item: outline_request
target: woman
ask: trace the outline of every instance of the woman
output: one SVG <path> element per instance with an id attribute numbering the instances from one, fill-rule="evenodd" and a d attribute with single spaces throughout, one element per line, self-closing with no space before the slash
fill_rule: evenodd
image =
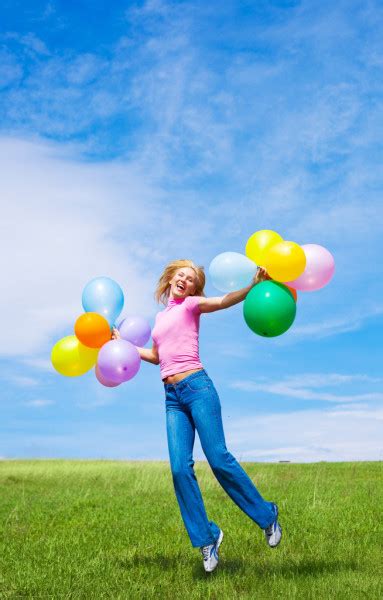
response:
<path id="1" fill-rule="evenodd" d="M 177 260 L 167 265 L 159 281 L 155 296 L 166 305 L 165 309 L 157 314 L 154 328 L 152 332 L 153 349 L 138 348 L 141 358 L 146 361 L 160 366 L 161 376 L 165 386 L 167 433 L 171 468 L 175 491 L 183 520 L 193 546 L 201 549 L 205 571 L 212 572 L 218 564 L 218 550 L 223 538 L 223 532 L 213 521 L 209 522 L 194 471 L 193 450 L 196 428 L 208 462 L 220 484 L 235 503 L 264 530 L 269 547 L 277 546 L 281 538 L 281 528 L 278 522 L 278 509 L 276 504 L 264 500 L 248 476 L 226 447 L 222 423 L 220 400 L 212 382 L 200 361 L 198 339 L 200 314 L 225 309 L 243 301 L 253 286 L 266 278 L 266 270 L 259 268 L 251 285 L 240 290 L 228 293 L 223 296 L 206 298 L 204 294 L 205 276 L 203 269 L 189 260 Z"/>

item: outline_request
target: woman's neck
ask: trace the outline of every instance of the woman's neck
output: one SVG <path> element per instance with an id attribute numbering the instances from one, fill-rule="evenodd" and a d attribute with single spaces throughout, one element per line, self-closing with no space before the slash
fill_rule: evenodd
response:
<path id="1" fill-rule="evenodd" d="M 186 297 L 178 297 L 180 298 L 175 297 L 172 295 L 169 296 L 169 297 L 167 306 L 171 306 L 173 305 L 180 304 L 184 301 Z"/>

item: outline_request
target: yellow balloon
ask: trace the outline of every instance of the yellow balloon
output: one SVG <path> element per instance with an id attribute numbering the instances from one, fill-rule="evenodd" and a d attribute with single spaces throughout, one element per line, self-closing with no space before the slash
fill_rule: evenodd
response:
<path id="1" fill-rule="evenodd" d="M 301 275 L 305 269 L 306 263 L 306 257 L 302 248 L 294 242 L 290 241 L 283 241 L 272 246 L 267 254 L 265 265 L 264 265 L 272 279 L 281 282 L 293 281 Z"/>
<path id="2" fill-rule="evenodd" d="M 71 335 L 63 338 L 56 343 L 53 348 L 51 354 L 51 360 L 54 367 L 60 374 L 71 377 L 82 375 L 91 369 L 95 364 L 98 356 L 99 348 L 90 348 L 85 346 L 79 341 L 75 335 Z"/>
<path id="3" fill-rule="evenodd" d="M 265 266 L 266 256 L 271 247 L 277 243 L 282 242 L 283 238 L 276 232 L 271 230 L 260 230 L 251 235 L 246 244 L 245 252 L 248 258 L 254 261 L 258 266 Z"/>

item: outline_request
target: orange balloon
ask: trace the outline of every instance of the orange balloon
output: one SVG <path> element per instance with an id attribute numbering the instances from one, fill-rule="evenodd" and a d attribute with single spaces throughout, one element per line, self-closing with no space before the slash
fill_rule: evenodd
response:
<path id="1" fill-rule="evenodd" d="M 284 284 L 289 290 L 292 294 L 294 298 L 295 302 L 297 302 L 297 291 L 293 288 L 285 284 Z"/>
<path id="2" fill-rule="evenodd" d="M 84 345 L 91 348 L 99 348 L 107 342 L 111 340 L 111 329 L 107 320 L 99 314 L 94 312 L 86 312 L 78 318 L 75 324 L 75 334 L 79 341 Z"/>

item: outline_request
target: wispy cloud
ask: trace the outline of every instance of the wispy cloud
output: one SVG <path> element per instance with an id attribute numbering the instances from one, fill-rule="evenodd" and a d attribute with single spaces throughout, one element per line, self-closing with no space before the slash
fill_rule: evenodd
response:
<path id="1" fill-rule="evenodd" d="M 35 399 L 22 403 L 26 406 L 33 408 L 38 408 L 38 409 L 55 404 L 56 403 L 52 400 L 46 399 Z"/>
<path id="2" fill-rule="evenodd" d="M 7 375 L 6 377 L 7 381 L 13 385 L 15 385 L 18 387 L 26 387 L 26 388 L 38 386 L 40 382 L 36 379 L 32 377 L 13 374 L 15 375 Z"/>
<path id="3" fill-rule="evenodd" d="M 264 415 L 243 414 L 240 419 L 224 420 L 228 450 L 239 460 L 272 461 L 287 460 L 297 462 L 371 460 L 383 460 L 383 448 L 381 432 L 383 413 L 381 409 L 351 409 L 347 410 L 322 411 L 312 410 Z M 71 423 L 68 430 L 63 429 L 53 435 L 51 431 L 44 433 L 12 431 L 2 433 L 3 455 L 7 457 L 60 457 L 75 458 L 86 457 L 120 459 L 168 459 L 166 444 L 166 433 L 163 420 L 149 436 L 137 436 L 137 425 L 128 420 L 125 425 L 100 423 L 92 420 L 91 424 L 84 422 L 80 427 Z M 201 447 L 197 442 L 194 455 L 196 460 L 206 460 Z M 104 439 L 105 443 L 100 449 L 99 439 Z"/>
<path id="4" fill-rule="evenodd" d="M 22 35 L 16 32 L 7 32 L 2 37 L 4 41 L 13 41 L 19 44 L 24 52 L 28 53 L 27 54 L 48 56 L 50 53 L 46 45 L 43 40 L 39 38 L 36 34 L 30 32 L 24 35 Z"/>
<path id="5" fill-rule="evenodd" d="M 46 357 L 31 357 L 29 358 L 23 358 L 20 362 L 28 367 L 33 367 L 31 368 L 36 369 L 39 371 L 47 371 L 52 372 L 52 365 L 50 360 Z"/>
<path id="6" fill-rule="evenodd" d="M 73 147 L 63 147 L 58 144 L 2 137 L 0 141 L 0 158 L 4 172 L 0 185 L 0 190 L 4 203 L 1 226 L 2 273 L 7 282 L 7 292 L 0 300 L 4 337 L 0 352 L 4 355 L 16 355 L 36 360 L 36 355 L 52 343 L 54 335 L 72 333 L 75 320 L 82 312 L 81 295 L 86 282 L 96 276 L 107 275 L 118 281 L 125 291 L 125 313 L 154 317 L 157 308 L 152 297 L 162 265 L 175 257 L 193 256 L 198 261 L 197 247 L 209 248 L 212 224 L 201 222 L 198 229 L 190 225 L 198 211 L 193 205 L 178 215 L 176 226 L 173 211 L 164 201 L 164 190 L 142 172 L 137 163 L 112 161 L 101 163 L 81 162 Z"/>
<path id="7" fill-rule="evenodd" d="M 349 384 L 358 384 L 362 383 L 364 387 L 369 384 L 382 383 L 383 380 L 370 377 L 366 375 L 346 375 L 333 373 L 323 374 L 314 374 L 304 373 L 300 375 L 288 377 L 280 381 L 265 382 L 261 379 L 256 381 L 248 380 L 233 381 L 229 387 L 247 392 L 266 392 L 276 395 L 305 400 L 315 400 L 338 403 L 367 402 L 383 401 L 383 392 L 379 391 L 375 391 L 360 393 L 352 392 L 348 394 L 326 392 L 326 388 L 339 387 L 343 388 Z M 323 388 L 319 391 L 315 391 L 319 388 Z"/>
<path id="8" fill-rule="evenodd" d="M 283 344 L 293 343 L 300 339 L 307 338 L 314 338 L 319 339 L 359 330 L 369 321 L 383 314 L 383 306 L 370 307 L 370 311 L 362 314 L 356 314 L 354 311 L 341 317 L 335 318 L 324 318 L 322 322 L 306 323 L 308 324 L 293 327 L 289 336 L 278 341 Z"/>
<path id="9" fill-rule="evenodd" d="M 1 298 L 2 326 L 4 335 L 0 353 L 21 356 L 31 355 L 43 347 L 57 333 L 67 328 L 67 335 L 72 333 L 75 318 L 82 312 L 81 297 L 83 286 L 93 277 L 105 274 L 119 281 L 126 293 L 126 310 L 148 315 L 151 310 L 153 281 L 146 270 L 145 278 L 141 276 L 142 258 L 135 253 L 135 246 L 141 246 L 139 233 L 145 231 L 150 201 L 155 195 L 147 184 L 132 172 L 117 165 L 79 165 L 62 155 L 55 145 L 30 143 L 3 138 L 0 142 L 0 158 L 5 172 L 0 185 L 4 205 L 1 224 L 2 272 L 7 281 L 7 291 Z"/>
<path id="10" fill-rule="evenodd" d="M 380 198 L 383 179 L 380 166 L 383 12 L 378 2 L 310 2 L 267 4 L 245 11 L 240 3 L 150 0 L 111 10 L 113 25 L 97 29 L 97 18 L 86 23 L 87 35 L 77 47 L 71 26 L 84 27 L 79 11 L 51 2 L 24 15 L 23 32 L 9 31 L 1 37 L 0 92 L 2 105 L 0 151 L 2 168 L 1 270 L 6 290 L 0 301 L 2 340 L 0 353 L 25 366 L 24 390 L 20 392 L 21 380 L 9 382 L 10 392 L 39 403 L 32 381 L 50 372 L 49 350 L 58 336 L 72 333 L 74 319 L 82 312 L 81 292 L 88 279 L 105 273 L 123 284 L 127 311 L 153 316 L 157 309 L 151 296 L 164 263 L 177 257 L 189 257 L 206 266 L 217 253 L 227 250 L 243 251 L 248 236 L 257 229 L 270 228 L 299 243 L 321 243 L 335 255 L 336 273 L 330 285 L 314 294 L 299 294 L 297 321 L 282 338 L 257 341 L 258 358 L 280 365 L 280 379 L 241 379 L 241 373 L 254 372 L 254 339 L 235 326 L 240 311 L 210 317 L 219 327 L 209 329 L 208 354 L 222 374 L 236 362 L 237 388 L 305 401 L 337 404 L 338 412 L 352 405 L 354 413 L 337 417 L 350 426 L 349 434 L 341 428 L 339 456 L 357 456 L 351 437 L 357 426 L 356 409 L 364 424 L 361 457 L 374 455 L 367 438 L 374 417 L 369 411 L 382 399 L 381 382 L 362 376 L 315 374 L 285 377 L 292 365 L 282 357 L 285 344 L 293 344 L 294 364 L 307 364 L 312 357 L 302 353 L 310 346 L 329 347 L 326 338 L 333 337 L 334 371 L 343 369 L 342 345 L 381 316 L 381 277 L 377 275 L 377 260 L 382 250 L 381 227 L 383 208 Z M 263 456 L 283 456 L 287 447 L 295 457 L 336 456 L 336 430 L 330 427 L 334 440 L 319 435 L 317 447 L 313 430 L 303 414 L 295 417 L 314 437 L 280 437 L 275 443 L 255 446 L 249 430 L 244 452 L 256 447 Z M 116 429 L 91 431 L 74 447 L 72 435 L 20 438 L 6 441 L 16 452 L 99 452 L 95 438 L 106 432 L 112 439 Z M 159 456 L 159 438 L 147 452 L 140 441 L 125 444 L 125 436 L 139 432 L 139 427 L 118 431 L 109 456 Z M 95 391 L 82 380 L 84 394 L 76 408 L 102 410 L 115 395 Z M 285 417 L 264 423 L 266 428 L 280 425 Z M 57 401 L 66 388 L 61 379 L 57 386 Z M 360 369 L 368 371 L 367 356 L 362 356 Z M 69 35 L 51 35 L 55 27 Z"/>
<path id="11" fill-rule="evenodd" d="M 18 62 L 17 58 L 5 49 L 0 50 L 0 89 L 5 88 L 11 85 L 17 83 L 21 79 L 23 72 L 22 66 Z"/>
<path id="12" fill-rule="evenodd" d="M 381 409 L 365 409 L 348 410 L 321 411 L 317 410 L 298 411 L 260 416 L 245 415 L 240 419 L 227 422 L 227 435 L 228 447 L 242 460 L 264 460 L 269 461 L 288 460 L 299 462 L 353 460 L 383 460 L 383 447 L 381 433 L 383 414 Z"/>

